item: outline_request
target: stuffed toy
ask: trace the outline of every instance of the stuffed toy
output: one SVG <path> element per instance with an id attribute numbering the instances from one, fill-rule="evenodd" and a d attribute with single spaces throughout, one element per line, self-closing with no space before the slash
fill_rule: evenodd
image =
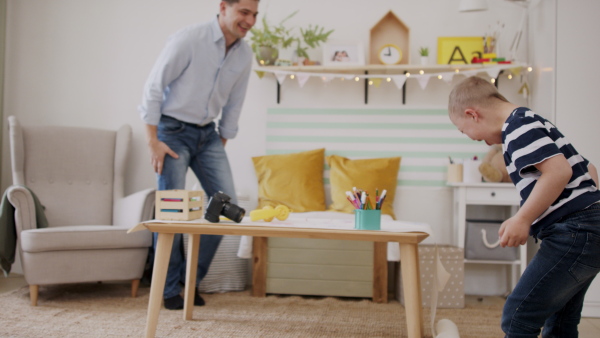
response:
<path id="1" fill-rule="evenodd" d="M 512 182 L 508 174 L 504 160 L 502 151 L 502 147 L 499 145 L 492 145 L 490 149 L 486 155 L 483 159 L 481 165 L 479 166 L 479 170 L 483 177 L 484 181 L 489 182 Z"/>

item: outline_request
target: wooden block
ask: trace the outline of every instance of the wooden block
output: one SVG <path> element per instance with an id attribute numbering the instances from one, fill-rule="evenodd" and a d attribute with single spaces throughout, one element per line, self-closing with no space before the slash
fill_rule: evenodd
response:
<path id="1" fill-rule="evenodd" d="M 184 221 L 202 218 L 203 216 L 203 200 L 204 192 L 202 191 L 174 190 L 156 191 L 155 216 L 156 219 L 165 220 L 184 220 Z"/>

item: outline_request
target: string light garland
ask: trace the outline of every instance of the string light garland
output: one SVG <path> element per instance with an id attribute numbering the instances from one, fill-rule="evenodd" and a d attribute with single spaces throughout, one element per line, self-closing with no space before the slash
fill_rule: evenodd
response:
<path id="1" fill-rule="evenodd" d="M 384 79 L 388 82 L 395 78 L 402 77 L 408 78 L 429 77 L 446 78 L 455 76 L 459 74 L 469 76 L 484 72 L 488 73 L 491 77 L 495 78 L 502 70 L 510 70 L 512 74 L 519 74 L 523 68 L 528 72 L 532 71 L 533 67 L 517 64 L 499 64 L 497 65 L 487 65 L 483 67 L 469 68 L 462 69 L 458 68 L 448 71 L 438 72 L 434 71 L 426 73 L 426 68 L 420 69 L 413 67 L 413 69 L 418 69 L 416 74 L 412 74 L 408 71 L 404 74 L 354 74 L 346 73 L 320 72 L 314 71 L 315 67 L 308 71 L 297 69 L 302 67 L 298 67 L 292 70 L 284 69 L 290 67 L 276 67 L 272 66 L 264 67 L 255 67 L 255 71 L 261 77 L 266 73 L 273 73 L 279 79 L 282 75 L 286 75 L 293 79 L 300 75 L 314 77 L 321 77 L 323 80 L 335 78 L 344 79 L 354 79 L 354 80 L 379 78 Z M 451 65 L 448 65 L 447 68 L 455 68 Z M 330 70 L 335 68 L 327 68 Z"/>
<path id="2" fill-rule="evenodd" d="M 530 93 L 526 73 L 532 71 L 533 67 L 518 63 L 500 63 L 498 64 L 437 65 L 420 66 L 416 65 L 397 65 L 393 66 L 375 65 L 340 67 L 312 66 L 277 66 L 255 67 L 254 70 L 261 80 L 267 72 L 273 74 L 277 81 L 277 103 L 280 103 L 280 88 L 288 78 L 292 80 L 297 79 L 299 87 L 303 87 L 310 77 L 320 77 L 323 84 L 333 80 L 359 82 L 361 78 L 365 80 L 365 104 L 367 103 L 368 87 L 379 88 L 384 79 L 388 82 L 393 82 L 399 90 L 405 91 L 407 79 L 414 79 L 424 91 L 432 77 L 442 80 L 448 84 L 452 83 L 455 76 L 480 76 L 486 78 L 480 73 L 485 73 L 492 84 L 496 84 L 496 79 L 503 73 L 507 73 L 508 81 L 516 77 L 520 78 L 521 88 L 519 92 L 526 100 Z M 409 70 L 416 72 L 413 75 Z M 403 94 L 403 105 L 405 102 Z"/>

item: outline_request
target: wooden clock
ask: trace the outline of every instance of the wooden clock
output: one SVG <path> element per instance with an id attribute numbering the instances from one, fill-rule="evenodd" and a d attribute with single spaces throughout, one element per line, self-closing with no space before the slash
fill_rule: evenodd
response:
<path id="1" fill-rule="evenodd" d="M 393 44 L 384 44 L 380 49 L 378 53 L 378 57 L 381 62 L 386 65 L 393 65 L 398 64 L 402 60 L 403 54 L 401 49 L 397 45 Z"/>
<path id="2" fill-rule="evenodd" d="M 391 11 L 389 11 L 370 29 L 369 56 L 368 62 L 371 64 L 377 64 L 392 65 L 397 64 L 408 65 L 410 62 L 410 45 L 409 41 L 410 29 Z M 395 48 L 399 53 L 400 56 L 399 61 L 392 59 L 392 55 L 381 55 L 384 54 L 393 54 Z M 389 45 L 390 49 L 386 49 Z"/>

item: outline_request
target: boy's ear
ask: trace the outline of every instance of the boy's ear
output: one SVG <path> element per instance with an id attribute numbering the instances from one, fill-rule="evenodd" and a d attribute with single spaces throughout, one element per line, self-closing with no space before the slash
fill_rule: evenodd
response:
<path id="1" fill-rule="evenodd" d="M 473 119 L 476 121 L 478 121 L 480 117 L 480 116 L 479 112 L 475 109 L 471 108 L 467 108 L 464 113 L 468 119 Z"/>

